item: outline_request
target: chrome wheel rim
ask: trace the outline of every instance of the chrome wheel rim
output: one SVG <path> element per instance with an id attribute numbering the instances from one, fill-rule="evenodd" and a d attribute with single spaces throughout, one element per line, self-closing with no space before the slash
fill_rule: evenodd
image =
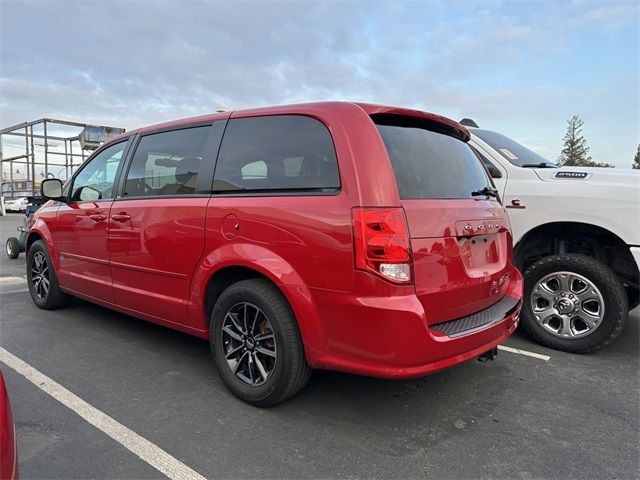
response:
<path id="1" fill-rule="evenodd" d="M 604 300 L 600 291 L 595 284 L 585 277 L 574 272 L 560 271 L 545 276 L 534 285 L 530 300 L 530 305 L 534 316 L 538 324 L 546 331 L 556 336 L 566 339 L 572 339 L 585 337 L 593 333 L 601 324 L 604 318 L 605 310 Z"/>
<path id="2" fill-rule="evenodd" d="M 43 252 L 39 251 L 34 254 L 31 269 L 31 283 L 35 294 L 38 298 L 45 299 L 48 294 L 50 286 L 49 267 L 45 256 Z"/>
<path id="3" fill-rule="evenodd" d="M 263 384 L 270 378 L 275 368 L 277 358 L 275 337 L 271 323 L 264 312 L 255 305 L 247 302 L 241 302 L 230 308 L 224 317 L 221 334 L 222 348 L 226 363 L 232 373 L 246 384 L 256 386 Z"/>
<path id="4" fill-rule="evenodd" d="M 6 246 L 6 252 L 9 257 L 12 253 L 12 247 L 11 242 L 7 241 Z"/>

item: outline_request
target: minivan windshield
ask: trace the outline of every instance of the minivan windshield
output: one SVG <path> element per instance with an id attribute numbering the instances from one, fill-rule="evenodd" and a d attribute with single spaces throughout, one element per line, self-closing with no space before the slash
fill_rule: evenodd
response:
<path id="1" fill-rule="evenodd" d="M 372 118 L 378 129 L 386 147 L 394 172 L 401 199 L 459 199 L 474 198 L 486 188 L 492 189 L 492 185 L 481 163 L 468 145 L 460 139 L 436 131 L 438 125 L 418 118 L 395 115 L 373 115 Z"/>
<path id="2" fill-rule="evenodd" d="M 478 137 L 502 155 L 507 160 L 514 165 L 522 167 L 556 167 L 557 165 L 519 143 L 499 133 L 492 131 L 474 128 L 469 131 Z"/>

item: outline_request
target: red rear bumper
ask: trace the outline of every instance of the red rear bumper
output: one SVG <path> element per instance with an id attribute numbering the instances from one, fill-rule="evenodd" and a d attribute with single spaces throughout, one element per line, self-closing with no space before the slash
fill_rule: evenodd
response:
<path id="1" fill-rule="evenodd" d="M 395 295 L 373 296 L 355 293 L 347 294 L 316 290 L 312 291 L 313 300 L 319 311 L 324 331 L 324 347 L 321 352 L 317 349 L 307 349 L 308 359 L 312 367 L 386 378 L 408 378 L 422 376 L 457 364 L 476 357 L 500 344 L 510 336 L 517 327 L 522 300 L 522 276 L 514 269 L 505 288 L 505 294 L 518 300 L 516 307 L 503 317 L 496 319 L 485 326 L 450 337 L 428 326 L 423 305 L 408 287 L 396 287 Z"/>

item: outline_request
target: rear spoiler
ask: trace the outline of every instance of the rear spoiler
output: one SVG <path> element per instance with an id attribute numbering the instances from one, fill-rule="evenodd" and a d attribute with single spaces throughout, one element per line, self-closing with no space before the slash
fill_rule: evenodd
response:
<path id="1" fill-rule="evenodd" d="M 391 107 L 387 107 L 362 103 L 356 103 L 371 116 L 384 123 L 386 119 L 391 123 L 398 125 L 398 117 L 408 117 L 414 120 L 406 122 L 409 123 L 414 123 L 416 119 L 423 124 L 425 128 L 457 138 L 467 143 L 470 138 L 470 134 L 466 127 L 451 119 L 431 113 L 410 109 Z"/>

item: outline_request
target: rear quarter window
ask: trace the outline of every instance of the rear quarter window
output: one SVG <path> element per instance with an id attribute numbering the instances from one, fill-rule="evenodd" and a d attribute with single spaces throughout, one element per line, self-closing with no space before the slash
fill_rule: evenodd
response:
<path id="1" fill-rule="evenodd" d="M 372 116 L 383 140 L 392 165 L 401 199 L 450 199 L 473 198 L 472 192 L 491 185 L 483 167 L 469 146 L 462 140 L 434 130 L 433 122 L 424 122 L 417 118 L 394 115 Z"/>
<path id="2" fill-rule="evenodd" d="M 293 192 L 298 191 L 335 192 L 340 186 L 336 154 L 331 136 L 324 124 L 312 118 L 298 115 L 280 115 L 259 117 L 231 119 L 226 127 L 217 162 L 214 177 L 213 190 L 218 193 L 251 192 Z"/>

